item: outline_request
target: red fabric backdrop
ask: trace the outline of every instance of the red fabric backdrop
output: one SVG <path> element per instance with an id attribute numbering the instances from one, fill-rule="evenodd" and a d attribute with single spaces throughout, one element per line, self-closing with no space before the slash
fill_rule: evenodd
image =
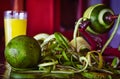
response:
<path id="1" fill-rule="evenodd" d="M 59 25 L 59 10 L 56 12 L 58 13 L 55 12 L 57 9 L 56 10 L 57 7 L 58 6 L 59 9 L 59 4 L 58 2 L 55 2 L 55 0 L 33 0 L 35 1 L 31 0 L 27 0 L 26 4 L 27 3 L 26 9 L 28 13 L 28 27 L 27 32 L 29 36 L 33 36 L 39 33 L 48 33 L 50 34 L 54 32 L 52 31 L 58 30 L 59 26 L 56 25 Z M 55 6 L 57 3 L 58 5 L 56 6 Z M 57 0 L 58 1 L 60 0 Z"/>

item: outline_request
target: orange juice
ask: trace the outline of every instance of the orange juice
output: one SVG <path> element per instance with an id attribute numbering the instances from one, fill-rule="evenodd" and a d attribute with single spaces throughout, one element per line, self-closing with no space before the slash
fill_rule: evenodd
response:
<path id="1" fill-rule="evenodd" d="M 26 35 L 26 31 L 27 21 L 26 19 L 18 19 L 10 18 L 6 18 L 4 19 L 4 23 L 5 27 L 4 25 L 5 29 L 5 40 L 6 46 L 8 42 L 13 38 L 19 35 Z"/>

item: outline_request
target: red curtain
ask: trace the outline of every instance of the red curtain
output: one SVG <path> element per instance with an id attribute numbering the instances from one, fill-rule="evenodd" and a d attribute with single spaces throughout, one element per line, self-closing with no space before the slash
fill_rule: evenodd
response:
<path id="1" fill-rule="evenodd" d="M 59 0 L 27 0 L 27 7 L 26 9 L 28 13 L 28 30 L 27 28 L 28 34 L 29 36 L 33 36 L 39 33 L 46 33 L 50 34 L 54 32 L 53 31 L 57 30 L 58 32 L 59 16 L 59 8 L 58 10 L 59 6 Z"/>

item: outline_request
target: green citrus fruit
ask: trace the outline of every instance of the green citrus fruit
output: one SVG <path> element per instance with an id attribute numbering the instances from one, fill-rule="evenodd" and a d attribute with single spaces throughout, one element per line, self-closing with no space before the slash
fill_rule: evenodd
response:
<path id="1" fill-rule="evenodd" d="M 10 41 L 7 45 L 5 49 L 5 56 L 7 61 L 12 67 L 17 68 L 22 68 L 20 69 L 24 68 L 22 69 L 27 68 L 35 68 L 37 66 L 38 62 L 39 62 L 41 49 L 37 41 L 37 40 L 34 39 L 34 38 L 23 35 L 19 35 L 21 36 L 18 36 L 14 38 L 11 40 Z"/>
<path id="2" fill-rule="evenodd" d="M 105 17 L 109 14 L 114 15 L 113 11 L 109 8 L 106 6 L 102 4 L 99 4 L 91 6 L 84 12 L 83 17 L 84 17 L 88 18 L 91 22 L 91 25 L 87 28 L 87 32 L 88 31 L 94 34 L 101 34 L 106 32 L 110 30 L 113 23 L 114 22 L 110 22 L 105 19 Z"/>

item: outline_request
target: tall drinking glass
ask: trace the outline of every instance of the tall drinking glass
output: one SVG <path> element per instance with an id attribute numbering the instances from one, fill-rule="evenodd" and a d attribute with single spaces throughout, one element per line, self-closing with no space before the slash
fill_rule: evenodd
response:
<path id="1" fill-rule="evenodd" d="M 19 35 L 26 35 L 27 23 L 27 13 L 23 11 L 17 12 L 19 11 L 5 11 L 4 16 L 4 22 L 5 36 L 5 44 L 6 46 L 8 42 L 13 38 Z"/>

